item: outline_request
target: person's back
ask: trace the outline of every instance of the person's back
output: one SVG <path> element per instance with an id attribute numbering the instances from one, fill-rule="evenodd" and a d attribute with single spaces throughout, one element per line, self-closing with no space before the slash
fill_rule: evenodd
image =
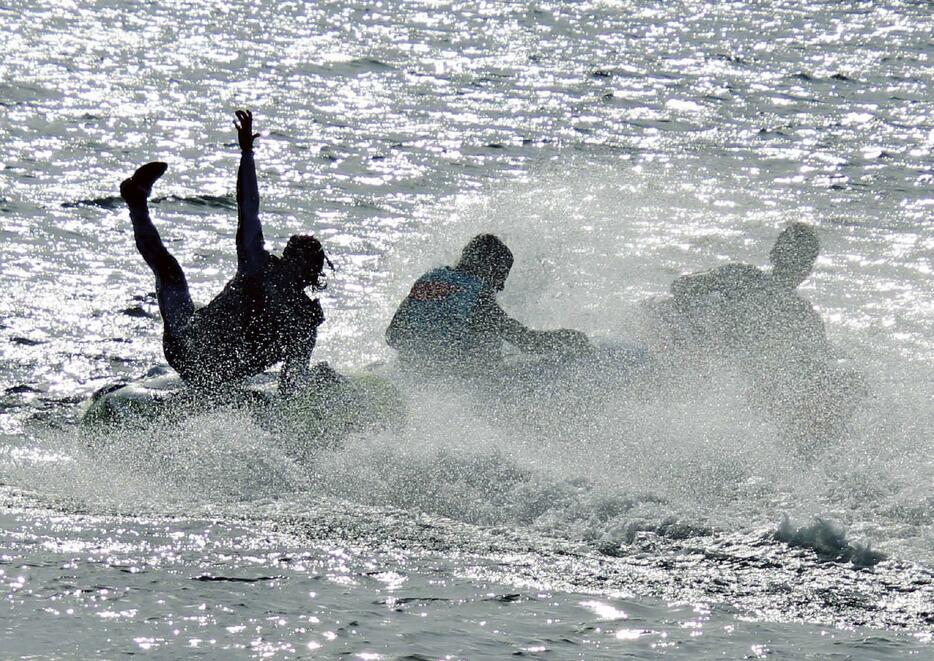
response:
<path id="1" fill-rule="evenodd" d="M 784 437 L 793 443 L 799 453 L 808 455 L 845 432 L 849 417 L 865 390 L 859 375 L 838 365 L 835 352 L 827 339 L 823 321 L 810 302 L 798 294 L 797 287 L 810 275 L 820 247 L 814 229 L 802 223 L 793 223 L 781 232 L 769 256 L 772 269 L 766 272 L 747 264 L 729 264 L 705 272 L 679 277 L 671 286 L 672 297 L 656 309 L 673 339 L 672 363 L 680 366 L 686 360 L 699 359 L 737 368 L 751 381 L 750 401 L 778 424 Z"/>
<path id="2" fill-rule="evenodd" d="M 752 265 L 732 263 L 707 271 L 678 278 L 671 285 L 671 302 L 666 323 L 677 325 L 682 338 L 699 346 L 748 354 L 765 351 L 783 351 L 801 354 L 821 353 L 828 350 L 823 323 L 813 306 L 796 292 L 796 287 L 810 274 L 818 249 L 816 237 L 810 227 L 801 223 L 794 223 L 782 232 L 770 254 L 773 269 L 767 273 Z"/>
<path id="3" fill-rule="evenodd" d="M 314 345 L 318 326 L 325 320 L 320 303 L 292 285 L 288 276 L 282 273 L 282 259 L 267 253 L 261 271 L 253 273 L 238 273 L 210 303 L 195 310 L 186 332 L 181 340 L 170 338 L 166 343 L 166 352 L 174 354 L 168 359 L 187 382 L 207 386 L 235 381 L 258 374 L 286 359 L 292 345 Z"/>
<path id="4" fill-rule="evenodd" d="M 472 322 L 479 299 L 487 287 L 481 279 L 473 275 L 446 266 L 431 270 L 417 279 L 406 298 L 401 304 L 387 330 L 387 343 L 398 351 L 403 361 L 410 364 L 418 362 L 433 363 L 439 366 L 451 367 L 468 363 L 476 356 L 478 339 L 472 331 Z"/>
<path id="5" fill-rule="evenodd" d="M 585 336 L 573 330 L 539 331 L 529 329 L 506 314 L 495 300 L 496 292 L 502 290 L 513 263 L 512 252 L 493 234 L 476 235 L 465 247 L 460 260 L 454 267 L 437 267 L 418 278 L 407 296 L 399 306 L 386 332 L 387 343 L 398 351 L 403 364 L 425 371 L 464 374 L 489 373 L 502 367 L 502 347 L 504 340 L 529 353 L 584 350 L 590 346 Z"/>

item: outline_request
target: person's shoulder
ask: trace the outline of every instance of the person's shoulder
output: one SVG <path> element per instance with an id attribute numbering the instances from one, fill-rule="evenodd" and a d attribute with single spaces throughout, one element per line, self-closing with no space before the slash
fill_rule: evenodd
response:
<path id="1" fill-rule="evenodd" d="M 450 267 L 441 265 L 431 268 L 423 273 L 418 279 L 423 279 L 427 278 L 436 277 L 440 275 L 449 275 L 455 270 Z"/>
<path id="2" fill-rule="evenodd" d="M 317 297 L 312 298 L 306 291 L 302 291 L 299 296 L 302 306 L 308 309 L 320 311 L 323 309 L 319 298 Z"/>
<path id="3" fill-rule="evenodd" d="M 741 263 L 728 263 L 708 270 L 679 277 L 671 284 L 671 293 L 678 299 L 691 299 L 704 297 L 713 294 L 728 297 L 740 296 L 755 291 L 764 286 L 765 273 L 760 269 L 752 265 Z"/>
<path id="4" fill-rule="evenodd" d="M 764 275 L 764 271 L 758 267 L 751 264 L 736 262 L 733 262 L 717 267 L 725 273 L 750 276 L 753 277 L 760 277 Z"/>
<path id="5" fill-rule="evenodd" d="M 472 272 L 452 267 L 446 267 L 453 276 L 458 281 L 459 285 L 475 292 L 480 296 L 490 296 L 495 298 L 496 293 L 489 283 L 481 277 Z"/>
<path id="6" fill-rule="evenodd" d="M 282 258 L 264 249 L 262 252 L 263 265 L 265 270 L 276 272 L 280 269 L 283 263 Z"/>
<path id="7" fill-rule="evenodd" d="M 763 282 L 765 275 L 763 270 L 753 265 L 744 263 L 729 263 L 707 271 L 711 277 L 727 282 L 740 282 L 744 283 L 755 284 Z"/>
<path id="8" fill-rule="evenodd" d="M 751 280 L 757 280 L 762 278 L 766 274 L 759 268 L 750 264 L 735 262 L 731 262 L 702 271 L 681 276 L 679 279 L 689 280 L 696 279 L 703 279 L 713 281 L 725 281 L 746 279 Z"/>
<path id="9" fill-rule="evenodd" d="M 760 309 L 773 315 L 790 330 L 803 325 L 807 327 L 813 326 L 823 328 L 823 321 L 819 313 L 811 302 L 795 290 L 770 283 L 767 287 L 762 289 L 762 295 L 757 299 Z"/>
<path id="10" fill-rule="evenodd" d="M 804 297 L 794 290 L 786 290 L 784 294 L 781 298 L 782 302 L 788 310 L 804 316 L 819 316 L 817 311 L 811 301 Z"/>
<path id="11" fill-rule="evenodd" d="M 496 299 L 496 293 L 492 288 L 484 287 L 478 291 L 471 313 L 471 317 L 485 319 L 488 323 L 493 320 L 498 320 L 502 321 L 508 319 L 508 315 Z"/>
<path id="12" fill-rule="evenodd" d="M 291 314 L 295 319 L 303 319 L 302 325 L 310 323 L 315 327 L 321 324 L 325 319 L 322 306 L 318 298 L 312 298 L 304 291 L 292 300 L 289 305 L 292 311 Z"/>

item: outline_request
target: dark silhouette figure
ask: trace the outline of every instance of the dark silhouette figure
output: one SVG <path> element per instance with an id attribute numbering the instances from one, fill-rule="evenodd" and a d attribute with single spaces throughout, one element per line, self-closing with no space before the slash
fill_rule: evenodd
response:
<path id="1" fill-rule="evenodd" d="M 166 359 L 188 384 L 203 388 L 213 388 L 258 374 L 280 361 L 284 362 L 280 377 L 280 393 L 289 394 L 310 380 L 309 360 L 316 341 L 318 327 L 324 319 L 319 301 L 308 297 L 304 291 L 308 286 L 315 290 L 322 288 L 321 276 L 326 257 L 321 244 L 311 235 L 293 235 L 279 258 L 265 250 L 259 214 L 259 196 L 252 142 L 260 135 L 252 133 L 252 114 L 248 111 L 236 111 L 236 124 L 241 155 L 237 184 L 238 224 L 236 235 L 237 273 L 207 306 L 195 310 L 182 268 L 166 248 L 150 218 L 147 201 L 153 185 L 167 170 L 166 163 L 146 163 L 120 185 L 120 191 L 129 208 L 137 248 L 155 275 L 157 297 L 164 324 L 163 346 Z"/>
<path id="2" fill-rule="evenodd" d="M 504 340 L 526 353 L 572 352 L 590 349 L 590 343 L 582 332 L 566 329 L 547 331 L 532 330 L 507 315 L 495 300 L 496 293 L 503 289 L 513 263 L 513 255 L 507 246 L 493 234 L 483 234 L 475 237 L 467 244 L 458 263 L 453 267 L 438 267 L 421 276 L 398 308 L 386 332 L 387 343 L 399 352 L 402 363 L 431 371 L 468 375 L 489 372 L 502 365 L 502 347 Z"/>
<path id="3" fill-rule="evenodd" d="M 753 386 L 750 394 L 754 403 L 778 424 L 785 437 L 793 442 L 800 454 L 810 455 L 846 432 L 849 419 L 866 393 L 861 376 L 839 365 L 837 353 L 827 339 L 823 321 L 811 303 L 798 294 L 797 288 L 811 273 L 820 249 L 815 229 L 797 221 L 781 231 L 769 255 L 772 270 L 765 272 L 752 265 L 732 263 L 704 272 L 679 277 L 671 286 L 672 297 L 656 306 L 654 313 L 668 333 L 676 363 L 692 356 L 712 357 L 733 362 L 750 378 Z"/>
<path id="4" fill-rule="evenodd" d="M 832 349 L 827 341 L 823 321 L 810 302 L 798 295 L 796 289 L 810 275 L 819 252 L 819 242 L 813 227 L 797 221 L 782 230 L 769 254 L 772 269 L 767 273 L 752 265 L 732 263 L 704 272 L 680 277 L 671 284 L 672 303 L 681 326 L 679 331 L 688 333 L 692 342 L 716 346 L 725 350 L 759 352 L 763 350 L 781 349 L 811 355 L 829 355 Z"/>

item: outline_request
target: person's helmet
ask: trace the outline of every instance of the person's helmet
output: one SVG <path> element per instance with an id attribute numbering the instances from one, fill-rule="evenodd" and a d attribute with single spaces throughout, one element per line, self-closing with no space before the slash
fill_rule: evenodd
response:
<path id="1" fill-rule="evenodd" d="M 769 260 L 773 267 L 772 272 L 772 277 L 793 288 L 797 286 L 807 278 L 811 271 L 819 253 L 820 246 L 816 231 L 812 226 L 801 222 L 794 222 L 782 230 L 769 254 Z"/>
<path id="2" fill-rule="evenodd" d="M 501 290 L 510 271 L 514 261 L 512 252 L 499 238 L 492 234 L 481 234 L 472 238 L 464 248 L 460 259 L 455 268 L 471 273 L 480 277 L 496 290 Z"/>
<path id="3" fill-rule="evenodd" d="M 333 265 L 327 257 L 320 242 L 312 235 L 293 235 L 288 241 L 283 251 L 283 260 L 290 264 L 306 286 L 310 285 L 318 289 L 322 288 L 321 276 L 325 262 L 333 269 Z"/>

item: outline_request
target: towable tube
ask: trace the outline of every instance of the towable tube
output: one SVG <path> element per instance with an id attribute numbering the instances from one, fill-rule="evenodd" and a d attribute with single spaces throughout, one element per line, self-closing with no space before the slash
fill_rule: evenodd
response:
<path id="1" fill-rule="evenodd" d="M 268 374 L 246 384 L 209 391 L 190 389 L 177 375 L 166 368 L 134 382 L 113 384 L 98 391 L 81 409 L 81 426 L 87 430 L 104 432 L 121 428 L 177 423 L 192 416 L 229 408 L 245 411 L 266 430 L 295 438 L 303 447 L 314 448 L 336 445 L 348 434 L 401 428 L 405 423 L 407 411 L 405 398 L 391 373 L 364 372 L 340 375 L 328 368 L 312 370 L 322 377 L 304 391 L 289 397 L 279 396 L 275 379 Z M 589 397 L 604 387 L 627 387 L 654 362 L 642 346 L 626 343 L 599 343 L 592 353 L 574 358 L 559 355 L 531 356 L 518 355 L 507 358 L 501 370 L 479 383 L 457 382 L 462 387 L 482 385 L 481 391 L 495 393 L 500 400 L 520 399 L 526 406 L 547 405 L 550 397 L 558 390 Z"/>
<path id="2" fill-rule="evenodd" d="M 104 431 L 124 427 L 178 422 L 188 417 L 228 407 L 246 410 L 266 429 L 302 437 L 315 446 L 337 444 L 347 433 L 375 431 L 397 427 L 403 423 L 406 415 L 404 399 L 396 386 L 385 377 L 372 373 L 338 375 L 287 398 L 278 396 L 275 382 L 255 383 L 207 392 L 188 388 L 177 375 L 164 373 L 127 384 L 117 384 L 101 389 L 83 407 L 80 424 L 86 429 Z"/>

